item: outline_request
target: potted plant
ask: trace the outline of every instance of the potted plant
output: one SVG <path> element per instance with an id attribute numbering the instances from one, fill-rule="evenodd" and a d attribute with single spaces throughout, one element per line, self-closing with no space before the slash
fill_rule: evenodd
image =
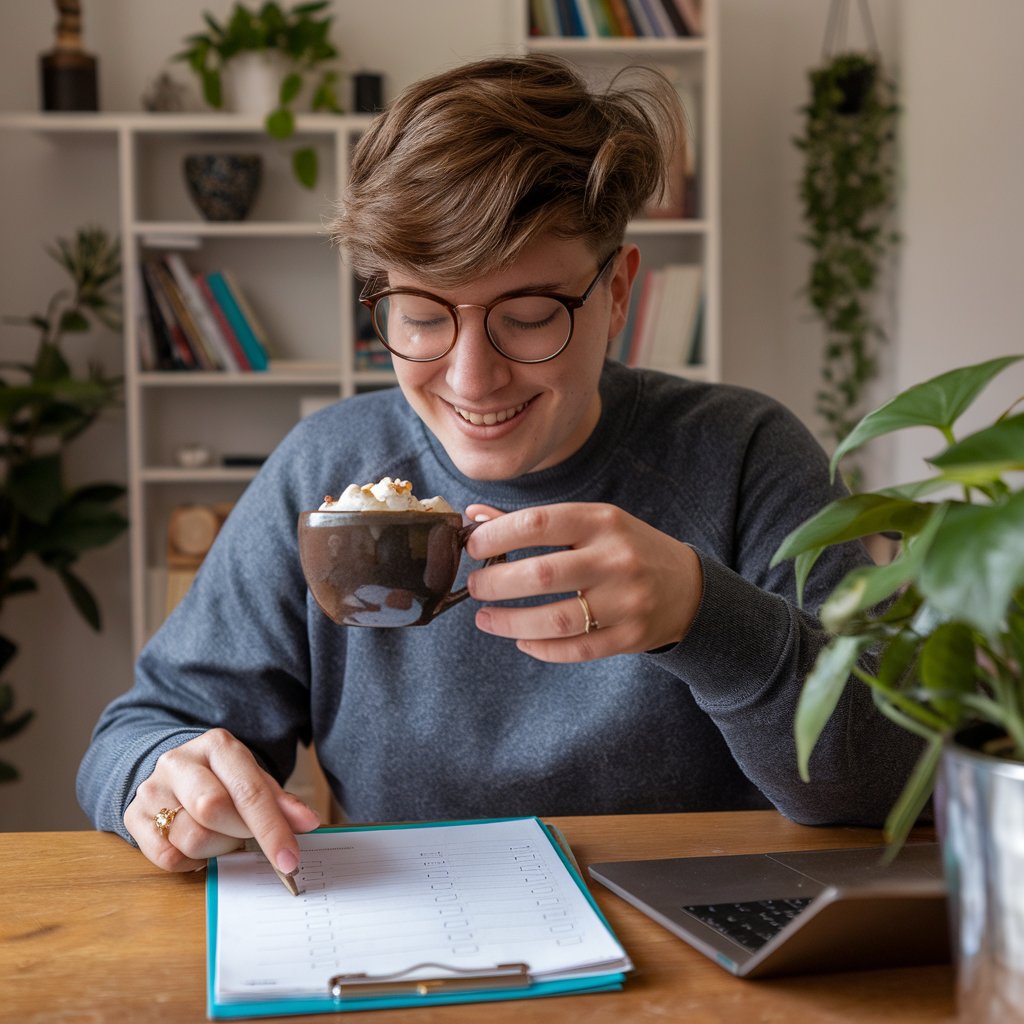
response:
<path id="1" fill-rule="evenodd" d="M 799 191 L 806 231 L 803 238 L 813 251 L 805 295 L 826 330 L 822 367 L 823 386 L 817 393 L 816 411 L 823 418 L 829 438 L 838 444 L 846 436 L 860 415 L 866 386 L 877 375 L 877 345 L 887 337 L 874 302 L 887 253 L 898 237 L 887 226 L 887 218 L 894 204 L 895 180 L 893 145 L 897 112 L 894 87 L 876 57 L 855 52 L 839 53 L 809 72 L 811 100 L 803 109 L 803 133 L 793 141 L 805 156 Z M 862 475 L 858 466 L 850 465 L 845 472 L 852 489 L 859 489 Z"/>
<path id="2" fill-rule="evenodd" d="M 36 591 L 39 584 L 24 564 L 31 556 L 38 565 L 56 573 L 77 610 L 96 631 L 102 627 L 97 599 L 73 568 L 82 553 L 113 541 L 128 525 L 113 505 L 124 493 L 123 486 L 101 482 L 69 489 L 64 480 L 64 447 L 86 430 L 103 411 L 119 401 L 121 380 L 107 377 L 98 366 L 90 366 L 84 376 L 75 374 L 60 349 L 64 336 L 88 332 L 92 319 L 116 329 L 118 325 L 119 246 L 99 227 L 87 227 L 48 250 L 71 277 L 73 287 L 56 292 L 43 313 L 25 317 L 4 317 L 7 322 L 29 325 L 41 332 L 33 360 L 26 363 L 7 361 L 0 363 L 0 566 L 0 611 L 9 599 Z M 22 731 L 32 716 L 31 710 L 13 714 L 14 689 L 7 683 L 0 685 L 0 740 Z M 0 634 L 0 673 L 4 672 L 18 650 L 16 643 Z M 19 777 L 13 766 L 0 762 L 0 782 Z"/>
<path id="3" fill-rule="evenodd" d="M 953 426 L 993 377 L 1024 356 L 1009 356 L 954 370 L 914 386 L 862 418 L 831 457 L 833 474 L 841 458 L 873 438 L 907 427 L 932 427 L 940 432 L 946 447 L 926 460 L 932 474 L 921 480 L 837 500 L 788 535 L 773 561 L 795 558 L 800 593 L 819 553 L 831 545 L 885 531 L 901 536 L 900 550 L 892 563 L 856 569 L 840 582 L 820 610 L 821 621 L 834 634 L 805 683 L 794 724 L 800 772 L 806 779 L 811 751 L 851 677 L 871 687 L 877 706 L 887 717 L 923 738 L 923 754 L 885 826 L 895 850 L 933 794 L 959 936 L 959 981 L 964 1020 L 1012 1019 L 1024 987 L 1024 893 L 1016 882 L 1024 868 L 1024 578 L 1024 412 L 1004 411 L 983 428 L 956 439 Z M 856 662 L 868 650 L 878 658 L 871 672 Z"/>
<path id="4" fill-rule="evenodd" d="M 337 71 L 323 66 L 339 54 L 327 37 L 334 16 L 321 14 L 329 5 L 328 0 L 316 0 L 287 9 L 274 2 L 267 2 L 255 10 L 236 2 L 228 19 L 222 24 L 206 11 L 203 16 L 209 30 L 186 37 L 187 48 L 174 58 L 186 61 L 201 80 L 203 96 L 208 105 L 219 109 L 225 106 L 224 76 L 240 69 L 250 75 L 252 64 L 262 63 L 270 77 L 270 100 L 264 101 L 265 90 L 254 84 L 252 77 L 235 89 L 236 97 L 257 97 L 254 109 L 266 114 L 265 128 L 276 139 L 289 139 L 295 132 L 294 106 L 308 79 L 312 82 L 311 110 L 338 113 L 342 111 L 336 92 Z M 296 177 L 306 188 L 313 188 L 319 175 L 316 151 L 307 145 L 293 152 L 292 165 Z"/>

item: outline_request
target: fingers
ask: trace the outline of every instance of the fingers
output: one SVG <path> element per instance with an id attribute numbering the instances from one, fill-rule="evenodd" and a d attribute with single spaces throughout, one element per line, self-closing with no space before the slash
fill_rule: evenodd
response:
<path id="1" fill-rule="evenodd" d="M 286 874 L 296 870 L 300 855 L 294 832 L 308 831 L 319 824 L 318 816 L 264 772 L 248 749 L 227 731 L 218 728 L 161 755 L 153 774 L 141 784 L 125 815 L 125 826 L 149 859 L 169 871 L 192 870 L 210 858 L 237 849 L 243 839 L 254 836 L 271 863 Z M 162 833 L 156 826 L 153 816 L 161 808 L 179 809 Z"/>

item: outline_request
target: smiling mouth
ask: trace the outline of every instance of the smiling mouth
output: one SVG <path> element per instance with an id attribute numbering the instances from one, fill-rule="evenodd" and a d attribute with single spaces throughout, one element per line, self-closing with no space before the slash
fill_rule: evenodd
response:
<path id="1" fill-rule="evenodd" d="M 529 403 L 524 402 L 512 408 L 482 414 L 468 411 L 453 405 L 454 410 L 466 421 L 474 425 L 491 426 L 505 422 L 521 413 Z"/>

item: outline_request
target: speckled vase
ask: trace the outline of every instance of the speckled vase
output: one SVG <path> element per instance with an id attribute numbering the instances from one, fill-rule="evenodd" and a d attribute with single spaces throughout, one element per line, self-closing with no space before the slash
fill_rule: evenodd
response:
<path id="1" fill-rule="evenodd" d="M 190 196 L 204 218 L 211 221 L 243 221 L 250 211 L 259 191 L 262 175 L 262 158 L 256 154 L 197 154 L 185 156 L 183 166 L 185 178 Z"/>

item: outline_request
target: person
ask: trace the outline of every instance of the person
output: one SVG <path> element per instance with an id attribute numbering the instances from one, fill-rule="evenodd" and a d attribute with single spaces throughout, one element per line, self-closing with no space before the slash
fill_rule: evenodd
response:
<path id="1" fill-rule="evenodd" d="M 915 742 L 873 710 L 867 687 L 848 688 L 816 749 L 808 783 L 798 776 L 792 730 L 800 688 L 827 636 L 812 612 L 846 571 L 867 559 L 859 544 L 826 551 L 808 579 L 804 609 L 796 601 L 793 565 L 770 563 L 784 535 L 837 495 L 823 452 L 800 422 L 775 401 L 752 391 L 624 366 L 607 358 L 609 343 L 624 327 L 640 258 L 625 229 L 658 191 L 679 129 L 679 104 L 666 81 L 640 71 L 598 93 L 559 59 L 535 55 L 477 61 L 414 84 L 371 124 L 357 146 L 331 234 L 360 279 L 380 338 L 392 350 L 398 387 L 342 400 L 296 424 L 236 504 L 186 596 L 139 656 L 134 687 L 104 710 L 78 774 L 79 800 L 98 828 L 120 833 L 163 869 L 188 870 L 254 836 L 279 871 L 294 871 L 299 857 L 294 834 L 317 826 L 317 814 L 282 788 L 294 766 L 297 743 L 310 743 L 348 820 L 369 821 L 776 808 L 799 823 L 880 823 L 917 757 Z M 321 613 L 307 592 L 297 552 L 297 515 L 353 482 L 375 481 L 386 475 L 412 481 L 419 496 L 439 494 L 480 524 L 467 543 L 469 599 L 422 628 L 341 628 Z M 505 564 L 478 564 L 503 553 Z"/>

